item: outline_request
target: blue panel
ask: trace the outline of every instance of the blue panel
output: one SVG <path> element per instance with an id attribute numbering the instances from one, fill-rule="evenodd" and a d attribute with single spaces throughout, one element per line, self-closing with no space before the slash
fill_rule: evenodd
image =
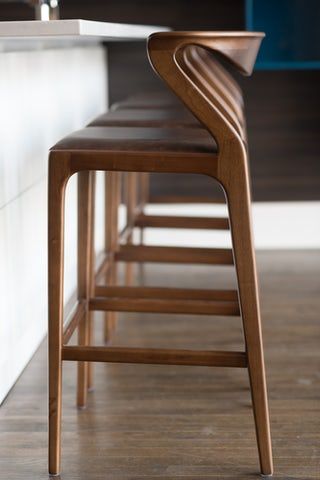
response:
<path id="1" fill-rule="evenodd" d="M 248 30 L 266 31 L 266 37 L 262 44 L 256 65 L 261 68 L 320 68 L 320 0 L 246 0 L 246 26 Z"/>
<path id="2" fill-rule="evenodd" d="M 298 62 L 294 61 L 276 61 L 272 62 L 266 61 L 258 61 L 255 65 L 255 70 L 316 70 L 320 69 L 320 61 L 302 61 Z"/>

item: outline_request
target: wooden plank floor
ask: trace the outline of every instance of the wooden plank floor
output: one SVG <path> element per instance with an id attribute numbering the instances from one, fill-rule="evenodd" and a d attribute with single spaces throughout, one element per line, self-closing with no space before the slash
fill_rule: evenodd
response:
<path id="1" fill-rule="evenodd" d="M 196 367 L 113 365 L 95 365 L 96 388 L 89 396 L 88 408 L 80 412 L 75 407 L 75 363 L 64 367 L 63 432 L 63 473 L 60 477 L 65 480 L 134 480 L 143 479 L 156 480 L 183 479 L 205 480 L 212 479 L 227 480 L 259 478 L 256 446 L 246 370 Z M 258 256 L 261 284 L 263 316 L 276 480 L 320 479 L 320 370 L 320 252 L 262 252 Z M 43 344 L 0 409 L 0 478 L 8 480 L 38 480 L 47 478 L 46 369 L 46 348 Z M 222 318 L 128 314 L 121 316 L 114 341 L 116 345 L 156 346 L 167 347 L 239 348 L 243 342 L 239 318 Z M 203 288 L 222 286 L 232 288 L 234 281 L 231 267 L 194 267 L 147 265 L 144 272 L 145 281 L 154 285 L 197 286 Z M 101 340 L 101 319 L 96 319 L 96 338 Z"/>

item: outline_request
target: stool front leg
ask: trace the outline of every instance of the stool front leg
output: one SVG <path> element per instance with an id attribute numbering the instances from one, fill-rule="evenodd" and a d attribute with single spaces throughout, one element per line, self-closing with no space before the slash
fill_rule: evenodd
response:
<path id="1" fill-rule="evenodd" d="M 67 155 L 60 153 L 50 153 L 49 164 L 48 214 L 48 300 L 49 304 L 48 317 L 48 344 L 49 404 L 49 474 L 58 475 L 60 471 L 61 443 L 61 418 L 62 396 L 62 346 L 63 324 L 63 299 L 64 267 L 64 211 L 65 187 L 70 174 L 67 165 Z"/>

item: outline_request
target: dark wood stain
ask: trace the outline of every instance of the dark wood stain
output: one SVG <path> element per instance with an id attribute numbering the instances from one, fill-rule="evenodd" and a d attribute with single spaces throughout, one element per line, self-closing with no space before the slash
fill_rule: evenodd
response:
<path id="1" fill-rule="evenodd" d="M 67 480 L 133 479 L 164 480 L 179 478 L 233 480 L 259 479 L 258 464 L 248 383 L 245 370 L 190 367 L 95 364 L 95 391 L 89 394 L 87 410 L 78 411 L 75 406 L 76 364 L 67 362 L 64 367 L 63 432 L 63 472 L 60 478 Z M 263 321 L 275 466 L 274 480 L 319 480 L 320 391 L 319 386 L 319 364 L 320 252 L 279 252 L 259 252 L 258 259 L 261 284 Z M 42 480 L 47 478 L 47 388 L 46 345 L 45 341 L 0 409 L 0 478 L 14 480 Z M 242 344 L 241 326 L 238 318 L 224 318 L 148 315 L 121 314 L 113 345 L 171 348 L 239 348 Z M 143 282 L 154 285 L 208 288 L 220 288 L 222 282 L 226 288 L 234 288 L 233 272 L 219 267 L 153 266 L 145 265 Z M 98 313 L 95 323 L 95 339 L 103 339 L 103 318 Z"/>

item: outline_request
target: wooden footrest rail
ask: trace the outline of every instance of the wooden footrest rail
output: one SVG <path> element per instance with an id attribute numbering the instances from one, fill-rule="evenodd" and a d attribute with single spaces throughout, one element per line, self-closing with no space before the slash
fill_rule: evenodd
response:
<path id="1" fill-rule="evenodd" d="M 153 299 L 111 298 L 103 298 L 95 297 L 90 300 L 89 305 L 90 310 L 95 311 L 137 312 L 146 313 L 161 313 L 184 314 L 215 315 L 239 316 L 240 312 L 238 302 L 227 302 L 211 301 L 197 300 Z"/>
<path id="2" fill-rule="evenodd" d="M 237 302 L 238 300 L 238 295 L 237 290 L 221 290 L 201 289 L 181 288 L 159 287 L 150 287 L 142 286 L 144 287 L 126 286 L 103 286 L 98 285 L 95 289 L 95 296 L 100 297 L 136 298 L 168 299 L 200 300 L 209 300 Z"/>
<path id="3" fill-rule="evenodd" d="M 136 217 L 135 222 L 135 226 L 141 228 L 145 228 L 149 227 L 154 228 L 193 229 L 201 229 L 224 230 L 229 230 L 229 223 L 228 218 L 219 217 L 215 218 L 201 217 L 168 216 L 158 215 L 147 215 L 141 214 Z"/>
<path id="4" fill-rule="evenodd" d="M 193 195 L 195 196 L 180 194 L 182 195 L 160 195 L 152 196 L 151 194 L 148 203 L 153 204 L 159 204 L 164 203 L 162 204 L 174 203 L 179 204 L 183 203 L 183 204 L 187 203 L 202 204 L 208 203 L 209 204 L 225 204 L 226 202 L 224 198 L 218 197 L 214 198 L 209 196 Z"/>
<path id="5" fill-rule="evenodd" d="M 219 351 L 203 351 L 164 349 L 135 348 L 113 347 L 75 346 L 64 346 L 62 349 L 62 359 L 69 361 L 109 362 L 114 363 L 129 363 L 152 364 L 175 365 L 206 366 L 229 367 L 247 367 L 247 357 L 245 352 Z"/>
<path id="6" fill-rule="evenodd" d="M 89 305 L 90 310 L 105 311 L 141 312 L 158 313 L 194 314 L 211 315 L 217 315 L 240 316 L 240 310 L 236 291 L 230 290 L 205 290 L 183 289 L 152 287 L 110 287 L 98 286 L 95 291 L 96 296 L 90 300 Z"/>
<path id="7" fill-rule="evenodd" d="M 66 325 L 64 328 L 63 339 L 63 343 L 66 344 L 68 343 L 75 330 L 78 326 L 81 321 L 84 320 L 86 312 L 86 302 L 84 301 L 79 301 L 75 308 Z"/>
<path id="8" fill-rule="evenodd" d="M 231 249 L 200 248 L 188 247 L 159 247 L 135 245 L 121 245 L 120 250 L 115 253 L 115 260 L 127 262 L 150 262 L 173 263 L 200 264 L 223 265 L 233 265 L 233 257 Z"/>
<path id="9" fill-rule="evenodd" d="M 107 311 L 142 312 L 194 314 L 240 316 L 240 311 L 238 300 L 238 294 L 236 290 L 187 289 L 179 288 L 157 287 L 98 286 L 95 287 L 95 297 L 90 300 L 89 306 L 90 310 Z M 85 300 L 80 300 L 74 309 L 64 328 L 63 339 L 64 345 L 68 344 L 71 337 L 81 321 L 83 321 L 85 317 L 87 306 Z"/>

